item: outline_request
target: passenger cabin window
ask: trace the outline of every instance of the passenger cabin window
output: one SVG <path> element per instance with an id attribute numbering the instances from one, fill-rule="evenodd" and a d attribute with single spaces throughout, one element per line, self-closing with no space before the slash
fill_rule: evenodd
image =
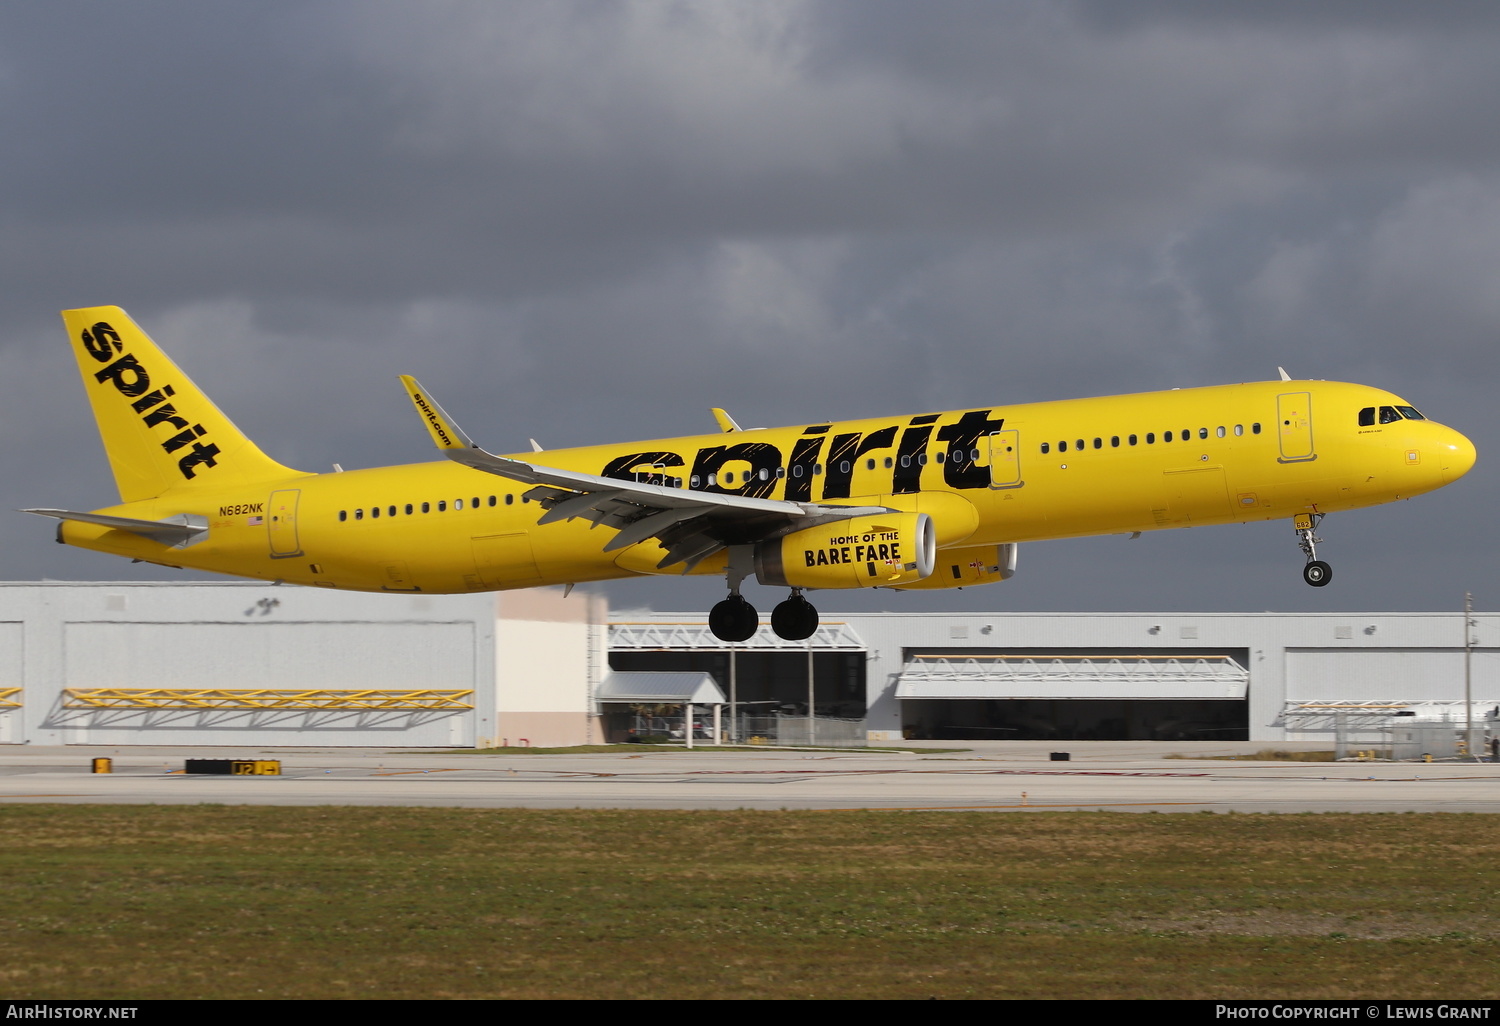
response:
<path id="1" fill-rule="evenodd" d="M 1252 424 L 1252 433 L 1257 435 L 1261 433 L 1262 428 L 1260 422 L 1256 422 Z"/>
<path id="2" fill-rule="evenodd" d="M 1216 429 L 1216 436 L 1219 438 L 1224 438 L 1226 435 L 1226 428 L 1223 426 L 1218 426 Z"/>
<path id="3" fill-rule="evenodd" d="M 354 512 L 355 520 L 362 520 L 365 512 L 361 509 L 356 509 Z"/>
<path id="4" fill-rule="evenodd" d="M 442 512 L 447 510 L 447 506 L 446 500 L 440 500 L 437 505 L 438 512 Z"/>
<path id="5" fill-rule="evenodd" d="M 1112 436 L 1111 439 L 1111 443 L 1110 443 L 1112 447 L 1119 447 L 1120 443 L 1120 436 Z"/>
<path id="6" fill-rule="evenodd" d="M 347 521 L 347 511 L 341 510 L 338 514 L 338 519 L 341 523 Z"/>
<path id="7" fill-rule="evenodd" d="M 430 512 L 430 503 L 424 501 L 421 505 L 421 510 L 423 514 Z"/>
<path id="8" fill-rule="evenodd" d="M 1064 440 L 1059 442 L 1059 452 L 1064 453 L 1068 451 L 1068 442 Z"/>
<path id="9" fill-rule="evenodd" d="M 1199 432 L 1199 439 L 1208 439 L 1208 429 L 1205 427 L 1200 427 Z"/>
<path id="10" fill-rule="evenodd" d="M 1154 444 L 1156 440 L 1154 433 L 1147 433 L 1146 438 L 1146 444 Z"/>
<path id="11" fill-rule="evenodd" d="M 379 518 L 381 514 L 381 511 L 379 507 L 372 507 L 370 512 L 371 518 Z"/>
<path id="12" fill-rule="evenodd" d="M 1046 442 L 1042 442 L 1040 448 L 1041 454 L 1048 454 L 1050 450 L 1050 444 Z M 905 460 L 903 456 L 903 464 Z"/>
<path id="13" fill-rule="evenodd" d="M 1169 442 L 1173 441 L 1173 431 L 1167 431 L 1163 433 L 1163 442 Z"/>
<path id="14" fill-rule="evenodd" d="M 1236 424 L 1233 429 L 1236 436 L 1243 436 L 1243 424 Z"/>
<path id="15" fill-rule="evenodd" d="M 513 494 L 508 493 L 505 497 L 505 505 L 513 505 Z M 696 478 L 694 478 L 694 484 L 696 487 Z"/>
<path id="16" fill-rule="evenodd" d="M 1102 439 L 1099 437 L 1095 437 L 1093 440 L 1093 447 L 1096 449 L 1102 449 Z"/>
<path id="17" fill-rule="evenodd" d="M 1134 434 L 1128 435 L 1128 444 L 1131 446 L 1136 446 L 1138 443 L 1138 436 Z"/>

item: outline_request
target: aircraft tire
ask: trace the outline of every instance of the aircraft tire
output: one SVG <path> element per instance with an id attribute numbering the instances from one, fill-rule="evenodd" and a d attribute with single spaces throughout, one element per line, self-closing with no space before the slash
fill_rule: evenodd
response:
<path id="1" fill-rule="evenodd" d="M 1329 564 L 1320 560 L 1313 560 L 1306 564 L 1303 571 L 1303 576 L 1306 583 L 1311 586 L 1318 587 L 1326 586 L 1332 580 L 1332 571 Z"/>
<path id="2" fill-rule="evenodd" d="M 732 642 L 742 642 L 753 636 L 759 627 L 758 611 L 740 595 L 732 595 L 714 606 L 709 612 L 709 624 L 711 632 L 721 641 Z"/>
<path id="3" fill-rule="evenodd" d="M 792 641 L 804 640 L 816 632 L 819 625 L 819 617 L 816 608 L 802 596 L 798 595 L 779 603 L 773 610 L 771 616 L 771 625 L 775 634 L 782 639 Z"/>

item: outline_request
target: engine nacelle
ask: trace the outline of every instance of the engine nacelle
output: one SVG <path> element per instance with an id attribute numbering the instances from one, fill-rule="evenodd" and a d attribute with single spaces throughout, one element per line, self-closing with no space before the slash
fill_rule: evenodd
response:
<path id="1" fill-rule="evenodd" d="M 756 576 L 762 584 L 817 589 L 845 589 L 865 587 L 888 587 L 917 582 L 932 573 L 936 551 L 936 537 L 930 516 L 922 513 L 893 513 L 861 516 L 803 530 L 756 545 L 755 555 Z"/>
<path id="2" fill-rule="evenodd" d="M 966 587 L 1006 580 L 1015 574 L 1017 546 L 1014 542 L 1000 545 L 974 546 L 942 549 L 938 551 L 934 573 L 923 580 L 899 586 L 904 590 L 934 590 Z"/>

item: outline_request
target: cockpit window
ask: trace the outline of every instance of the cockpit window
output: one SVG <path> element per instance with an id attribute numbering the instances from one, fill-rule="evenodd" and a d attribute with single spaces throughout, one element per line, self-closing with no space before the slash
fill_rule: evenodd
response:
<path id="1" fill-rule="evenodd" d="M 1396 408 L 1406 419 L 1417 420 L 1424 420 L 1426 419 L 1420 412 L 1409 406 L 1400 406 Z"/>
<path id="2" fill-rule="evenodd" d="M 1358 416 L 1358 426 L 1363 427 L 1375 426 L 1375 407 L 1368 407 L 1360 410 Z"/>
<path id="3" fill-rule="evenodd" d="M 1382 425 L 1396 422 L 1402 419 L 1401 415 L 1394 407 L 1386 406 L 1382 406 L 1379 410 L 1379 421 Z"/>

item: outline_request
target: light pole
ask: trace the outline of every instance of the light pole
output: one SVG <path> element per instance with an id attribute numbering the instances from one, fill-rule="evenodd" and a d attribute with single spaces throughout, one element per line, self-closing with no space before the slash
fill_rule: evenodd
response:
<path id="1" fill-rule="evenodd" d="M 1477 625 L 1472 616 L 1472 594 L 1466 591 L 1464 613 L 1464 637 L 1465 659 L 1464 668 L 1465 702 L 1465 755 L 1474 757 L 1472 702 L 1472 664 L 1473 628 Z"/>

